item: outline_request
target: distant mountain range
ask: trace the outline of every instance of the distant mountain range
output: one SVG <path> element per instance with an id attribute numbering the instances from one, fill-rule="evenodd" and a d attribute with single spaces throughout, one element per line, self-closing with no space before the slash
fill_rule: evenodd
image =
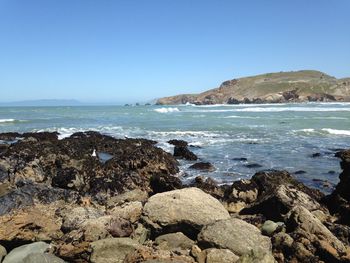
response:
<path id="1" fill-rule="evenodd" d="M 288 72 L 270 73 L 254 76 L 229 80 L 224 82 L 217 88 L 209 90 L 199 94 L 185 94 L 162 98 L 158 99 L 156 104 L 160 105 L 183 104 L 189 103 L 198 105 L 219 104 L 259 103 L 305 102 L 316 101 L 350 101 L 350 78 L 337 79 L 322 72 L 310 70 Z"/>
<path id="2" fill-rule="evenodd" d="M 44 99 L 42 100 L 27 100 L 23 101 L 7 102 L 0 103 L 0 106 L 80 106 L 84 104 L 76 100 L 56 100 L 48 99 Z"/>

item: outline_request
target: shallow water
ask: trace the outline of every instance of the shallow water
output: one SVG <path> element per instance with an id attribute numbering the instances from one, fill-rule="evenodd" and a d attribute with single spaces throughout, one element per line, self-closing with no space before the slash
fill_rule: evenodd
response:
<path id="1" fill-rule="evenodd" d="M 127 137 L 142 137 L 159 141 L 158 146 L 170 152 L 174 149 L 165 142 L 171 139 L 184 139 L 192 145 L 191 150 L 197 154 L 202 161 L 209 161 L 217 168 L 215 172 L 207 173 L 192 171 L 186 168 L 193 163 L 182 161 L 182 177 L 185 181 L 189 181 L 199 174 L 212 177 L 222 183 L 227 183 L 238 179 L 251 177 L 256 171 L 263 169 L 286 169 L 292 173 L 302 170 L 306 172 L 295 176 L 310 186 L 322 187 L 319 182 L 313 182 L 313 178 L 327 180 L 334 184 L 338 183 L 338 175 L 340 171 L 339 160 L 333 156 L 336 148 L 350 148 L 350 103 L 311 103 L 303 104 L 220 105 L 200 106 L 189 105 L 169 106 L 139 106 L 135 107 L 113 106 L 55 107 L 0 107 L 0 132 L 16 131 L 20 132 L 37 131 L 59 131 L 61 139 L 77 131 L 94 130 L 120 138 Z M 263 167 L 249 168 L 245 166 L 254 163 L 259 164 Z M 313 153 L 321 153 L 320 157 L 311 157 Z M 247 158 L 247 161 L 234 160 L 234 158 Z"/>

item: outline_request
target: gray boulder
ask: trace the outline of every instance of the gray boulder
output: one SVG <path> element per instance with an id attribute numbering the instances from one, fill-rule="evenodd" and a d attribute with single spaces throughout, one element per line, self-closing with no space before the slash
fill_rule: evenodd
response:
<path id="1" fill-rule="evenodd" d="M 220 249 L 212 248 L 210 249 L 204 250 L 206 253 L 206 263 L 231 263 L 238 262 L 236 261 L 240 258 L 228 249 Z"/>
<path id="2" fill-rule="evenodd" d="M 0 262 L 2 262 L 2 260 L 7 254 L 7 253 L 6 249 L 2 246 L 0 244 Z"/>
<path id="3" fill-rule="evenodd" d="M 220 248 L 229 249 L 235 254 L 239 256 L 243 255 L 250 252 L 252 250 L 260 250 L 270 252 L 272 247 L 271 242 L 269 237 L 263 236 L 258 228 L 242 220 L 234 218 L 218 221 L 203 228 L 198 236 L 198 240 L 202 247 L 215 247 Z"/>
<path id="4" fill-rule="evenodd" d="M 65 261 L 59 258 L 54 255 L 45 253 L 44 254 L 40 253 L 32 253 L 34 254 L 30 254 L 23 259 L 23 263 L 65 263 Z"/>
<path id="5" fill-rule="evenodd" d="M 190 239 L 181 232 L 176 232 L 178 233 L 173 233 L 167 234 L 160 236 L 155 239 L 155 243 L 163 249 L 167 250 L 182 249 L 191 249 L 193 245 L 195 245 L 194 241 Z"/>
<path id="6" fill-rule="evenodd" d="M 4 259 L 3 263 L 19 263 L 24 262 L 24 260 L 28 255 L 37 253 L 42 254 L 47 251 L 50 247 L 50 245 L 46 243 L 42 242 L 37 242 L 21 246 L 14 249 L 10 251 L 8 255 Z"/>
<path id="7" fill-rule="evenodd" d="M 276 261 L 273 256 L 271 252 L 268 252 L 260 250 L 253 250 L 248 253 L 240 257 L 237 263 L 276 263 Z"/>
<path id="8" fill-rule="evenodd" d="M 144 220 L 157 232 L 183 232 L 188 236 L 192 236 L 198 233 L 202 227 L 218 220 L 226 219 L 230 218 L 229 214 L 227 211 L 219 201 L 208 194 L 197 188 L 187 188 L 157 194 L 151 197 L 145 205 L 143 210 L 144 216 Z"/>
<path id="9" fill-rule="evenodd" d="M 100 240 L 90 243 L 91 253 L 90 261 L 93 263 L 122 263 L 127 255 L 133 252 L 141 246 L 138 242 L 129 238 L 109 238 Z"/>

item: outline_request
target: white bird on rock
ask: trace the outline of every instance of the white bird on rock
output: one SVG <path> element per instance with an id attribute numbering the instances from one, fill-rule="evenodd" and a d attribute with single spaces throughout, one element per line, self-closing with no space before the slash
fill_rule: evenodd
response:
<path id="1" fill-rule="evenodd" d="M 97 156 L 96 151 L 94 148 L 92 155 L 90 156 L 95 157 Z"/>

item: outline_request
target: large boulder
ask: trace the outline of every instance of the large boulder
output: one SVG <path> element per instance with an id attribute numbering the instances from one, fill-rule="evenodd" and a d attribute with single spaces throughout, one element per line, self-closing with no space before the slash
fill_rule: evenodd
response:
<path id="1" fill-rule="evenodd" d="M 270 253 L 272 247 L 271 242 L 269 237 L 263 236 L 258 228 L 242 220 L 235 218 L 229 218 L 231 219 L 221 220 L 213 223 L 204 227 L 201 231 L 198 236 L 198 241 L 202 247 L 214 247 L 232 250 L 231 251 L 235 254 L 239 256 L 243 255 L 250 252 L 252 250 L 262 250 Z"/>
<path id="2" fill-rule="evenodd" d="M 194 241 L 190 239 L 181 232 L 176 232 L 178 233 L 172 233 L 159 236 L 155 239 L 155 243 L 163 249 L 166 250 L 186 249 L 191 249 L 192 246 L 196 244 L 195 243 Z"/>
<path id="3" fill-rule="evenodd" d="M 203 251 L 206 253 L 206 263 L 233 263 L 238 261 L 239 257 L 229 250 L 227 249 L 221 249 L 211 248 Z"/>
<path id="4" fill-rule="evenodd" d="M 151 197 L 145 205 L 143 211 L 144 215 L 144 219 L 153 229 L 156 234 L 170 232 L 176 232 L 181 231 L 190 236 L 194 236 L 199 232 L 202 227 L 206 225 L 222 219 L 229 219 L 229 214 L 219 201 L 208 194 L 197 188 L 185 188 L 187 189 L 176 190 L 168 192 L 157 194 Z"/>
<path id="5" fill-rule="evenodd" d="M 344 245 L 340 240 L 335 237 L 327 227 L 323 225 L 321 221 L 307 209 L 302 206 L 296 206 L 288 213 L 287 228 L 288 232 L 292 232 L 292 236 L 295 242 L 302 246 L 305 241 L 303 240 L 309 240 L 310 245 L 309 246 L 310 254 L 315 254 L 319 256 L 323 260 L 327 262 L 341 262 L 345 258 L 349 257 L 349 248 Z"/>
<path id="6" fill-rule="evenodd" d="M 280 185 L 260 198 L 257 202 L 246 208 L 241 211 L 242 214 L 254 214 L 261 213 L 269 219 L 274 220 L 282 220 L 284 215 L 297 205 L 301 205 L 311 211 L 321 209 L 321 205 L 307 194 L 303 192 L 298 190 L 294 187 L 289 185 Z M 273 209 L 270 208 L 273 207 Z"/>
<path id="7" fill-rule="evenodd" d="M 337 185 L 334 191 L 331 195 L 324 197 L 323 201 L 327 206 L 329 210 L 332 214 L 335 214 L 339 217 L 338 222 L 343 224 L 350 225 L 350 195 L 349 191 L 350 183 L 350 149 L 344 150 L 336 153 L 336 156 L 341 159 L 340 165 L 343 170 L 339 177 L 340 181 Z"/>
<path id="8" fill-rule="evenodd" d="M 65 263 L 65 261 L 54 255 L 46 253 L 34 253 L 30 254 L 23 259 L 23 263 Z"/>
<path id="9" fill-rule="evenodd" d="M 16 248 L 9 252 L 9 253 L 5 258 L 3 262 L 4 263 L 19 263 L 24 262 L 24 260 L 28 255 L 36 253 L 42 254 L 46 252 L 50 247 L 50 245 L 46 243 L 42 242 L 36 242 L 30 244 L 21 246 Z"/>
<path id="10" fill-rule="evenodd" d="M 139 243 L 129 238 L 110 238 L 108 239 L 104 239 L 93 242 L 90 244 L 91 254 L 90 261 L 93 263 L 122 263 L 127 255 L 132 252 L 141 247 Z"/>
<path id="11" fill-rule="evenodd" d="M 0 262 L 2 262 L 2 259 L 7 255 L 7 251 L 6 251 L 5 247 L 4 247 L 0 245 Z"/>
<path id="12" fill-rule="evenodd" d="M 198 158 L 195 154 L 188 149 L 187 146 L 175 146 L 174 149 L 174 157 L 178 158 L 179 159 L 183 159 L 191 161 L 196 161 Z"/>

